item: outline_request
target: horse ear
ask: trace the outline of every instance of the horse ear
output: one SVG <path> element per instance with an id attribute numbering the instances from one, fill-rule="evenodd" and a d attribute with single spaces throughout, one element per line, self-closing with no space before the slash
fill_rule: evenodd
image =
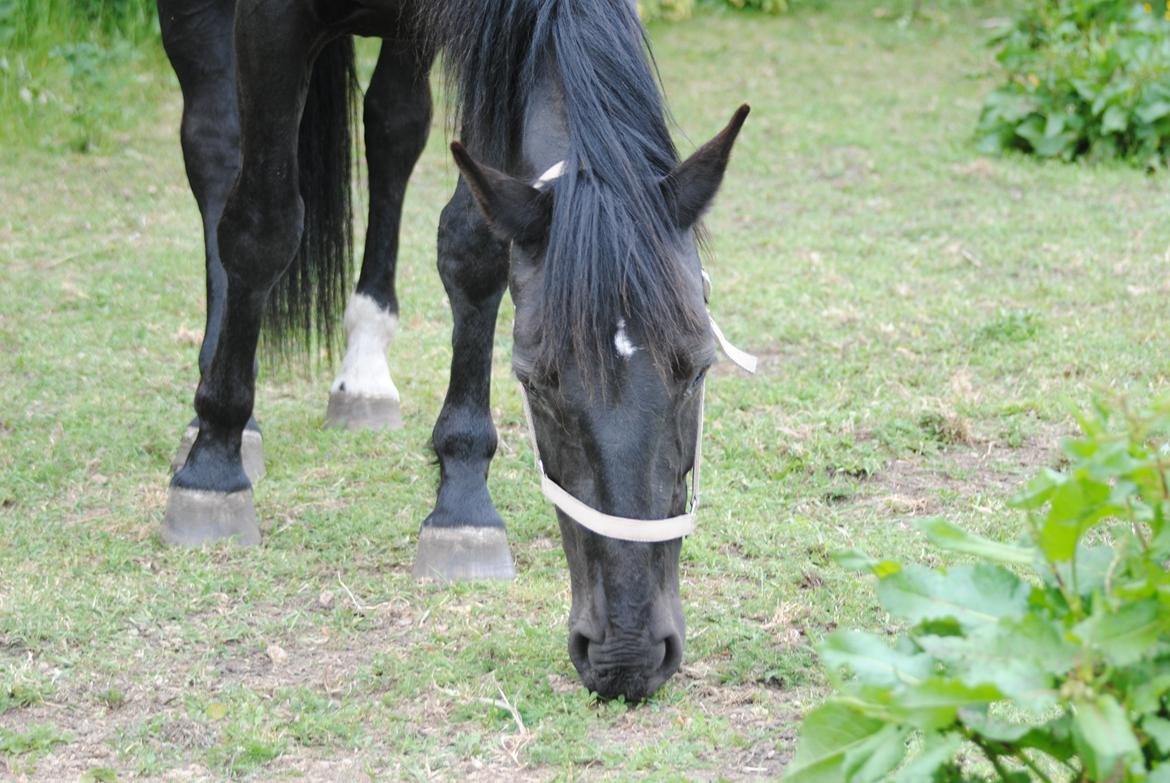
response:
<path id="1" fill-rule="evenodd" d="M 488 223 L 502 239 L 524 245 L 534 245 L 544 240 L 551 220 L 551 195 L 536 189 L 518 179 L 476 162 L 459 142 L 452 142 L 451 149 L 455 161 Z"/>
<path id="2" fill-rule="evenodd" d="M 727 127 L 683 162 L 663 180 L 664 194 L 672 208 L 677 227 L 684 229 L 692 227 L 710 206 L 722 181 L 734 143 L 750 111 L 750 107 L 745 103 L 736 111 Z"/>

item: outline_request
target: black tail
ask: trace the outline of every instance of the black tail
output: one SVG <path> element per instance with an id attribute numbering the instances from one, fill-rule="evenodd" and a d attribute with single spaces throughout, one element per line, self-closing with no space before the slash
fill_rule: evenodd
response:
<path id="1" fill-rule="evenodd" d="M 352 159 L 360 89 L 356 77 L 353 39 L 347 36 L 330 43 L 316 59 L 299 134 L 299 178 L 301 195 L 305 205 L 305 225 L 299 252 L 285 276 L 273 287 L 264 317 L 264 353 L 284 360 L 294 353 L 308 353 L 316 343 L 324 347 L 330 358 L 341 337 L 336 327 L 352 279 L 353 229 L 351 194 Z"/>

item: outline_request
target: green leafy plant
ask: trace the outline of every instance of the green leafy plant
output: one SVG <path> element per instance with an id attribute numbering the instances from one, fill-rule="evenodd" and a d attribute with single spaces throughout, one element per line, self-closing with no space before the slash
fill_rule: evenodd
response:
<path id="1" fill-rule="evenodd" d="M 1170 7 L 1165 0 L 1144 3 L 1131 0 L 1033 0 L 1008 29 L 994 40 L 1007 80 L 986 98 L 978 126 L 979 148 L 991 153 L 1013 148 L 1042 157 L 1069 160 L 1083 156 L 1098 159 L 1122 158 L 1147 167 L 1164 166 L 1170 157 Z"/>
<path id="2" fill-rule="evenodd" d="M 63 146 L 86 152 L 109 142 L 112 131 L 124 129 L 151 104 L 143 99 L 143 86 L 156 81 L 156 64 L 162 61 L 157 14 L 153 0 L 0 0 L 0 123 L 0 145 Z M 150 67 L 142 67 L 148 58 Z"/>
<path id="3" fill-rule="evenodd" d="M 639 14 L 644 21 L 663 19 L 670 21 L 675 21 L 690 17 L 694 10 L 695 0 L 637 0 L 637 6 Z"/>
<path id="4" fill-rule="evenodd" d="M 790 6 L 789 0 L 707 0 L 707 2 L 717 3 L 739 9 L 751 9 L 771 14 L 779 14 L 788 11 Z"/>
<path id="5" fill-rule="evenodd" d="M 112 66 L 140 59 L 140 52 L 123 39 L 107 46 L 91 41 L 59 45 L 50 54 L 64 61 L 69 75 L 71 101 L 68 108 L 77 132 L 72 144 L 79 152 L 86 152 L 99 144 L 107 127 L 111 126 L 121 108 L 106 99 L 113 88 L 108 74 L 116 71 Z"/>
<path id="6" fill-rule="evenodd" d="M 839 562 L 877 576 L 877 595 L 884 608 L 906 626 L 891 642 L 879 635 L 851 630 L 835 631 L 818 648 L 835 693 L 805 718 L 797 752 L 784 777 L 792 783 L 841 781 L 913 783 L 1024 782 L 1168 783 L 1170 777 L 1170 472 L 1170 398 L 1139 411 L 1100 404 L 1081 418 L 1082 435 L 1063 444 L 1069 463 L 1064 471 L 1044 470 L 1012 503 L 1026 515 L 1028 533 L 1020 543 L 1002 543 L 968 533 L 940 519 L 919 525 L 936 547 L 972 558 L 973 562 L 939 569 L 874 560 L 856 551 L 840 555 Z"/>
<path id="7" fill-rule="evenodd" d="M 696 0 L 636 0 L 639 13 L 645 21 L 660 19 L 675 21 L 691 17 L 696 6 Z M 702 5 L 709 7 L 718 7 L 742 10 L 752 10 L 768 14 L 779 14 L 787 12 L 790 6 L 789 0 L 699 0 Z"/>

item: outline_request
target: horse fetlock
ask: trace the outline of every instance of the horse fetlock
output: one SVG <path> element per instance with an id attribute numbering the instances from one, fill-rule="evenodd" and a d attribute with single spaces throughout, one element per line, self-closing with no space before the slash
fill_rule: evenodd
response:
<path id="1" fill-rule="evenodd" d="M 266 474 L 263 450 L 263 438 L 258 428 L 249 427 L 244 430 L 241 437 L 240 456 L 243 470 L 248 480 L 253 484 L 262 479 Z M 171 465 L 171 473 L 176 473 L 183 468 L 187 461 L 200 429 L 197 422 L 188 426 L 181 438 L 179 446 Z"/>
<path id="2" fill-rule="evenodd" d="M 399 392 L 392 379 L 386 355 L 397 329 L 398 315 L 384 308 L 368 295 L 357 292 L 352 298 L 346 310 L 344 321 L 347 333 L 347 349 L 341 370 L 332 386 L 326 417 L 326 426 L 350 429 L 399 429 L 402 425 Z"/>
<path id="3" fill-rule="evenodd" d="M 398 321 L 397 315 L 380 306 L 373 298 L 365 294 L 357 293 L 352 297 L 346 310 L 344 321 L 347 334 L 347 349 L 340 372 L 331 388 L 332 392 L 345 392 L 357 396 L 390 398 L 397 401 L 400 395 L 392 380 L 387 359 L 387 351 L 397 331 Z"/>

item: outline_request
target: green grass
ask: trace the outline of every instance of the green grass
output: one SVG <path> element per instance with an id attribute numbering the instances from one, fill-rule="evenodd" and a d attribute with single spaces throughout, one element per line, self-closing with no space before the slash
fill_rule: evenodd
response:
<path id="1" fill-rule="evenodd" d="M 158 541 L 171 455 L 188 420 L 197 372 L 191 334 L 202 329 L 202 240 L 179 154 L 177 89 L 155 52 L 144 53 L 134 77 L 146 82 L 129 123 L 82 156 L 31 135 L 0 158 L 0 500 L 0 727 L 7 739 L 50 731 L 36 752 L 0 751 L 0 770 L 46 780 L 153 774 L 193 767 L 214 778 L 402 779 L 769 778 L 790 754 L 799 715 L 817 700 L 823 685 L 810 645 L 835 626 L 886 627 L 869 586 L 828 559 L 836 549 L 860 546 L 876 556 L 932 560 L 908 519 L 938 513 L 988 536 L 1014 537 L 1020 522 L 1003 501 L 1034 470 L 1057 459 L 1052 445 L 1072 427 L 1068 409 L 1106 388 L 1141 396 L 1165 387 L 1170 344 L 1165 324 L 1168 183 L 1125 168 L 1045 165 L 1021 158 L 983 159 L 972 150 L 972 129 L 992 72 L 981 21 L 999 10 L 975 5 L 909 28 L 875 16 L 865 3 L 837 2 L 830 11 L 771 18 L 717 15 L 652 30 L 684 152 L 717 132 L 742 100 L 754 105 L 710 225 L 714 238 L 712 310 L 731 339 L 763 358 L 757 378 L 722 364 L 709 382 L 701 529 L 683 548 L 683 600 L 689 628 L 684 670 L 646 707 L 596 703 L 579 687 L 565 650 L 569 584 L 553 515 L 539 493 L 508 362 L 510 306 L 500 316 L 492 402 L 502 442 L 489 485 L 508 524 L 519 577 L 509 585 L 417 586 L 409 576 L 417 527 L 431 506 L 437 476 L 426 442 L 445 389 L 451 317 L 434 266 L 434 225 L 454 180 L 439 121 L 408 194 L 399 277 L 403 330 L 390 358 L 408 425 L 397 434 L 345 434 L 321 429 L 330 375 L 264 370 L 257 401 L 270 475 L 255 488 L 265 543 L 254 551 L 164 549 Z M 526 730 L 494 702 L 504 698 L 517 710 Z M 25 121 L 5 113 L 5 135 Z"/>

